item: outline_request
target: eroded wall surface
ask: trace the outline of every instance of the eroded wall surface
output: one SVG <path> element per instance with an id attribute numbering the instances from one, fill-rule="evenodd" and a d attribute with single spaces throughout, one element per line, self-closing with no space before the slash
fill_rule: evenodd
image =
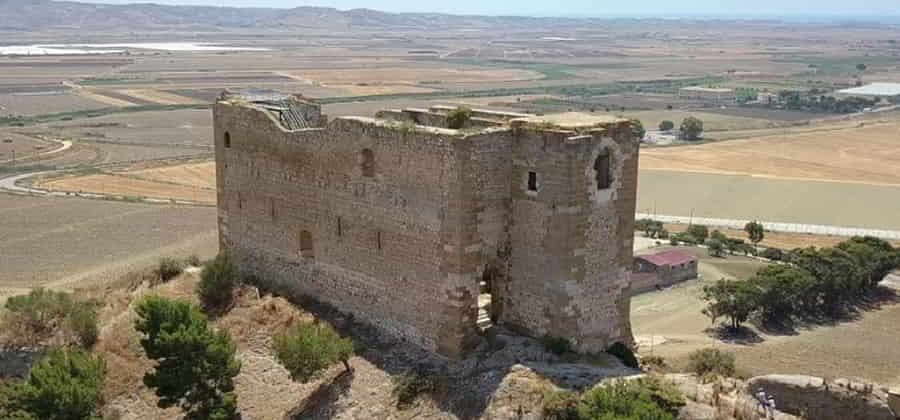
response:
<path id="1" fill-rule="evenodd" d="M 577 349 L 588 352 L 602 351 L 617 341 L 632 344 L 628 308 L 638 149 L 627 122 L 581 132 L 543 127 L 495 127 L 473 132 L 428 129 L 361 118 L 340 118 L 314 129 L 286 131 L 268 114 L 251 106 L 220 101 L 214 107 L 221 249 L 237 259 L 242 271 L 283 292 L 314 297 L 420 346 L 453 357 L 462 354 L 478 340 L 476 327 L 478 284 L 488 269 L 496 274 L 491 287 L 494 321 L 534 336 L 552 335 L 571 339 Z M 594 164 L 602 150 L 610 155 L 610 187 L 598 189 Z M 536 191 L 529 190 L 528 172 L 536 173 Z M 231 147 L 225 147 L 226 133 Z"/>
<path id="2" fill-rule="evenodd" d="M 546 335 L 569 338 L 577 349 L 586 352 L 599 352 L 618 341 L 629 344 L 633 341 L 630 328 L 628 291 L 632 250 L 634 202 L 636 197 L 637 147 L 626 125 L 584 134 L 564 131 L 524 130 L 517 135 L 513 148 L 511 242 L 511 271 L 505 285 L 502 322 L 518 327 L 532 335 Z M 612 182 L 608 188 L 597 189 L 594 162 L 603 149 L 610 155 Z M 537 191 L 529 191 L 527 183 L 528 171 L 537 174 Z"/>
<path id="3" fill-rule="evenodd" d="M 466 308 L 473 306 L 477 287 L 456 274 L 457 230 L 445 221 L 454 217 L 446 191 L 459 187 L 453 141 L 445 136 L 425 134 L 408 135 L 362 121 L 337 119 L 323 128 L 288 132 L 281 129 L 268 115 L 256 109 L 220 103 L 215 108 L 221 248 L 236 258 L 242 270 L 279 289 L 319 299 L 423 347 L 451 355 L 459 353 L 471 336 L 463 327 L 469 325 Z M 375 176 L 363 176 L 361 150 L 372 150 Z M 303 231 L 311 236 L 311 250 L 302 249 Z M 230 148 L 223 147 L 226 132 L 230 139 Z"/>

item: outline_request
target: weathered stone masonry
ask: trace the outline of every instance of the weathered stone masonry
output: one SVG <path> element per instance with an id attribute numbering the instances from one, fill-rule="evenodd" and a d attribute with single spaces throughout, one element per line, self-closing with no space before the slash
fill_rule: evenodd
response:
<path id="1" fill-rule="evenodd" d="M 497 324 L 535 336 L 568 337 L 579 351 L 600 352 L 616 341 L 632 344 L 629 318 L 629 283 L 636 190 L 638 149 L 627 120 L 581 114 L 538 117 L 476 110 L 463 130 L 446 129 L 446 108 L 383 111 L 377 118 L 347 117 L 327 121 L 316 105 L 298 98 L 261 98 L 257 95 L 225 94 L 214 106 L 220 245 L 246 273 L 283 290 L 313 297 L 423 347 L 455 358 L 478 341 L 477 302 L 482 279 L 492 295 L 491 318 Z"/>

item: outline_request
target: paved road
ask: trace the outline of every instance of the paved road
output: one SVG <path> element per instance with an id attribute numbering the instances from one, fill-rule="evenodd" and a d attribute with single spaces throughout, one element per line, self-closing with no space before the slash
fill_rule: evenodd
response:
<path id="1" fill-rule="evenodd" d="M 894 230 L 871 229 L 837 226 L 760 221 L 766 229 L 777 232 L 800 233 L 849 237 L 854 236 L 872 236 L 884 239 L 900 240 L 900 231 Z M 701 224 L 709 226 L 742 229 L 748 220 L 725 219 L 664 215 L 653 215 L 645 213 L 637 213 L 636 218 L 650 218 L 667 223 L 680 223 L 685 224 L 690 223 Z"/>

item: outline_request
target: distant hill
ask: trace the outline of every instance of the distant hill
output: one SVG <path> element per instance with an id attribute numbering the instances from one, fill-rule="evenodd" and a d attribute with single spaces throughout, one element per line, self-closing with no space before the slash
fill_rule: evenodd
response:
<path id="1" fill-rule="evenodd" d="M 34 30 L 54 28 L 83 29 L 156 29 L 169 27 L 252 28 L 290 29 L 303 28 L 334 29 L 422 28 L 467 27 L 527 27 L 539 22 L 544 26 L 572 22 L 572 19 L 550 18 L 465 16 L 438 14 L 395 14 L 366 9 L 341 10 L 321 7 L 301 7 L 290 9 L 244 8 L 197 6 L 174 6 L 143 3 L 123 5 L 98 4 L 45 0 L 0 0 L 0 29 L 13 30 Z"/>

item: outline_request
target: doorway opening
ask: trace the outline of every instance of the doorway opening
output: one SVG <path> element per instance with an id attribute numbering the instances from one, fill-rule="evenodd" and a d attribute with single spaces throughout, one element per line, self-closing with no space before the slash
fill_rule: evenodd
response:
<path id="1" fill-rule="evenodd" d="M 496 292 L 498 289 L 498 280 L 500 276 L 500 272 L 496 267 L 489 265 L 484 271 L 479 282 L 480 289 L 477 301 L 478 310 L 476 321 L 476 325 L 480 333 L 485 333 L 495 326 L 499 317 L 499 310 L 500 306 L 499 297 Z"/>

